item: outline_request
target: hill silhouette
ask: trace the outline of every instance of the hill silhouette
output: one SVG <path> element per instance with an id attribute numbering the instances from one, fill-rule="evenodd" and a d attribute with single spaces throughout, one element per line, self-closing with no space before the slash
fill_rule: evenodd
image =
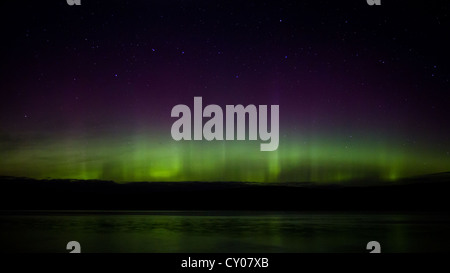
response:
<path id="1" fill-rule="evenodd" d="M 440 173 L 409 178 L 394 182 L 368 181 L 355 181 L 340 184 L 290 183 L 254 183 L 232 182 L 144 182 L 118 183 L 111 181 L 89 180 L 39 180 L 27 178 L 7 177 L 0 177 L 1 188 L 0 209 L 5 210 L 275 210 L 298 211 L 399 211 L 433 211 L 448 212 L 448 193 L 450 189 L 450 173 Z"/>

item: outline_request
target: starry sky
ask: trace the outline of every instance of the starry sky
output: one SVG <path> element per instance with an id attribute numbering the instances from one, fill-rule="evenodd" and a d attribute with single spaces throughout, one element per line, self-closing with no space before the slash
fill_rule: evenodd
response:
<path id="1" fill-rule="evenodd" d="M 364 0 L 338 1 L 82 1 L 82 6 L 68 6 L 65 1 L 12 1 L 0 4 L 4 15 L 1 19 L 0 108 L 0 175 L 38 178 L 103 179 L 118 181 L 166 181 L 343 182 L 358 179 L 374 179 L 394 181 L 404 177 L 450 171 L 450 129 L 449 4 L 444 1 L 415 2 L 407 1 L 382 1 L 382 6 L 369 6 Z M 279 149 L 272 152 L 260 152 L 260 141 L 173 141 L 170 132 L 174 120 L 170 115 L 173 106 L 183 103 L 193 108 L 193 96 L 201 96 L 204 104 L 231 105 L 280 105 Z"/>

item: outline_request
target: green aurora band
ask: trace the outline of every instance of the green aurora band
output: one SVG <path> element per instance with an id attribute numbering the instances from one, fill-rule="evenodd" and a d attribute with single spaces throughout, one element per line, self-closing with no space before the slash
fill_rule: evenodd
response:
<path id="1" fill-rule="evenodd" d="M 260 152 L 259 147 L 260 141 L 173 141 L 170 136 L 156 136 L 149 132 L 140 132 L 128 136 L 64 137 L 51 141 L 54 137 L 28 142 L 16 147 L 6 147 L 6 143 L 0 143 L 3 155 L 0 161 L 0 175 L 30 177 L 40 179 L 93 179 L 112 180 L 117 182 L 140 181 L 231 181 L 254 182 L 341 182 L 362 179 L 369 179 L 393 181 L 410 176 L 450 171 L 450 158 L 447 152 L 433 151 L 424 147 L 405 146 L 392 140 L 386 141 L 367 136 L 337 137 L 329 138 L 316 136 L 310 137 L 280 135 L 280 144 L 278 150 L 271 152 Z"/>

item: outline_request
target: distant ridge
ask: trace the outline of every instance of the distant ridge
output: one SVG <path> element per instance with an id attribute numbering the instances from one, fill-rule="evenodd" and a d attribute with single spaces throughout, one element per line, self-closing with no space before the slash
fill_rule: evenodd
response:
<path id="1" fill-rule="evenodd" d="M 448 195 L 450 188 L 450 172 L 445 172 L 403 179 L 395 182 L 369 181 L 360 180 L 337 184 L 325 184 L 302 182 L 272 183 L 224 182 L 142 182 L 116 183 L 112 181 L 65 179 L 48 179 L 38 180 L 29 178 L 0 176 L 0 210 L 62 210 L 67 209 L 162 210 L 286 210 L 302 211 L 333 210 L 358 211 L 446 211 L 449 206 Z"/>

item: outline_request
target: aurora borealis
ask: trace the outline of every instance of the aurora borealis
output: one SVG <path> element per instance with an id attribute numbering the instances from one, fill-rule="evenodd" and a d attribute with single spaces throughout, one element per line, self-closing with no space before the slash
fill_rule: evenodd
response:
<path id="1" fill-rule="evenodd" d="M 2 3 L 2 9 L 14 17 L 14 22 L 3 17 L 1 29 L 5 40 L 1 45 L 0 120 L 0 175 L 38 178 L 101 179 L 118 181 L 162 181 L 341 182 L 357 179 L 376 179 L 394 181 L 404 177 L 450 171 L 450 107 L 449 26 L 449 4 L 430 4 L 426 9 L 416 4 L 407 5 L 384 3 L 382 7 L 370 7 L 363 0 L 345 3 L 310 1 L 295 4 L 283 1 L 175 1 L 168 3 L 161 1 L 110 1 L 106 3 L 83 0 L 81 7 L 69 6 L 64 1 L 44 3 L 29 0 L 25 8 Z M 171 108 L 179 103 L 193 106 L 194 96 L 201 96 L 205 104 L 280 105 L 279 148 L 272 152 L 260 152 L 260 141 L 173 141 L 170 129 L 175 119 L 170 116 Z"/>

